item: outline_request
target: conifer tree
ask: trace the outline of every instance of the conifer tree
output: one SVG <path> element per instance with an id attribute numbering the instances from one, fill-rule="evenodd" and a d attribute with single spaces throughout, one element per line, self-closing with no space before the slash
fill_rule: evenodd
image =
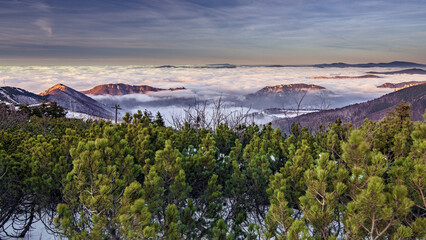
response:
<path id="1" fill-rule="evenodd" d="M 243 171 L 243 166 L 242 153 L 243 155 L 242 145 L 237 138 L 235 141 L 235 147 L 233 147 L 228 161 L 232 162 L 230 168 L 232 171 L 230 178 L 226 181 L 224 193 L 225 193 L 225 197 L 229 200 L 229 207 L 227 204 L 227 217 L 224 221 L 230 221 L 231 223 L 230 230 L 235 238 L 240 238 L 245 237 L 245 233 L 243 229 L 244 224 L 246 220 L 248 212 L 246 208 L 248 199 L 247 193 L 246 176 Z"/>
<path id="2" fill-rule="evenodd" d="M 126 187 L 135 180 L 140 172 L 140 166 L 134 163 L 130 148 L 118 130 L 118 126 L 112 127 L 113 126 L 104 128 L 103 134 L 103 138 L 99 138 L 94 141 L 81 141 L 77 148 L 73 148 L 71 152 L 74 167 L 67 177 L 64 193 L 65 203 L 59 204 L 57 209 L 58 215 L 57 220 L 66 236 L 74 238 L 104 238 L 119 239 L 121 235 L 118 216 L 121 206 L 120 202 Z"/>
<path id="3" fill-rule="evenodd" d="M 216 129 L 216 131 L 214 135 L 214 139 L 219 152 L 225 155 L 229 154 L 232 148 L 237 137 L 236 133 L 230 129 L 228 125 L 224 124 L 220 124 Z"/>
<path id="4" fill-rule="evenodd" d="M 210 178 L 214 172 L 216 167 L 216 163 L 217 153 L 214 138 L 208 133 L 202 140 L 201 144 L 195 149 L 190 147 L 186 152 L 185 150 L 185 156 L 183 164 L 184 169 L 187 174 L 187 182 L 191 187 L 191 197 L 196 198 L 200 197 L 204 192 L 207 187 Z"/>
<path id="5" fill-rule="evenodd" d="M 232 233 L 231 235 L 228 235 L 228 228 L 224 220 L 223 219 L 219 219 L 221 220 L 218 220 L 216 225 L 213 229 L 213 234 L 214 234 L 212 239 L 217 240 L 224 240 L 233 239 Z"/>
<path id="6" fill-rule="evenodd" d="M 400 185 L 402 184 L 407 187 L 409 197 L 414 203 L 410 214 L 404 220 L 404 232 L 409 231 L 412 238 L 423 239 L 426 235 L 426 218 L 424 214 L 426 210 L 426 162 L 426 124 L 418 122 L 417 121 L 411 134 L 411 139 L 412 143 L 411 150 L 407 156 L 397 158 L 394 164 L 390 169 L 389 173 L 391 177 L 390 181 L 395 185 Z M 401 234 L 399 230 L 397 234 Z M 423 117 L 426 118 L 426 113 Z"/>
<path id="7" fill-rule="evenodd" d="M 155 119 L 153 123 L 160 127 L 164 127 L 165 125 L 164 119 L 163 118 L 161 114 L 159 113 L 161 112 L 157 112 Z"/>
<path id="8" fill-rule="evenodd" d="M 270 207 L 265 220 L 265 234 L 268 239 L 275 237 L 279 239 L 283 239 L 288 237 L 290 229 L 295 221 L 293 217 L 293 210 L 289 206 L 287 198 L 286 200 L 286 195 L 288 183 L 286 177 L 282 173 L 278 172 L 272 176 L 269 184 L 268 193 L 270 196 Z"/>
<path id="9" fill-rule="evenodd" d="M 132 122 L 133 118 L 133 116 L 131 116 L 129 112 L 126 112 L 123 118 L 123 120 L 126 124 L 130 124 Z"/>
<path id="10" fill-rule="evenodd" d="M 378 239 L 384 236 L 393 236 L 388 230 L 393 227 L 398 226 L 404 218 L 410 211 L 413 202 L 407 198 L 407 190 L 405 186 L 394 186 L 390 192 L 386 191 L 383 179 L 377 176 L 373 176 L 368 183 L 366 188 L 359 193 L 354 201 L 348 203 L 345 222 L 347 234 L 348 238 L 361 238 Z"/>
<path id="11" fill-rule="evenodd" d="M 178 150 L 173 148 L 169 139 L 165 143 L 165 148 L 156 152 L 155 156 L 155 160 L 153 164 L 149 169 L 149 174 L 145 176 L 145 179 L 143 189 L 143 198 L 144 198 L 149 210 L 152 214 L 153 221 L 159 231 L 164 233 L 169 237 L 177 237 L 178 229 L 176 224 L 179 222 L 180 211 L 184 208 L 186 198 L 191 189 L 187 184 L 185 173 L 181 165 L 182 157 Z"/>
<path id="12" fill-rule="evenodd" d="M 0 165 L 2 189 L 0 192 L 1 205 L 0 224 L 0 228 L 9 228 L 5 232 L 8 237 L 24 237 L 31 228 L 31 224 L 41 221 L 48 225 L 51 217 L 55 215 L 56 204 L 61 200 L 60 187 L 60 183 L 62 175 L 69 171 L 68 166 L 65 162 L 63 168 L 57 165 L 60 161 L 60 147 L 58 139 L 51 139 L 42 135 L 20 139 L 23 135 L 15 135 L 3 134 L 4 137 L 17 142 L 9 146 L 7 139 L 0 145 L 9 151 L 4 151 L 0 157 L 1 163 Z M 10 228 L 8 221 L 13 220 Z M 12 154 L 7 152 L 14 149 Z"/>
<path id="13" fill-rule="evenodd" d="M 286 194 L 288 201 L 289 207 L 298 209 L 299 203 L 299 198 L 305 194 L 306 188 L 306 181 L 304 177 L 305 171 L 313 167 L 313 158 L 311 154 L 311 148 L 309 145 L 307 140 L 302 140 L 300 148 L 295 151 L 295 146 L 292 144 L 289 149 L 289 158 L 290 160 L 286 162 L 284 168 L 281 168 L 280 173 L 284 175 L 287 180 L 286 185 Z"/>
<path id="14" fill-rule="evenodd" d="M 122 233 L 121 238 L 126 239 L 151 239 L 155 237 L 156 233 L 156 229 L 151 223 L 151 214 L 143 198 L 143 192 L 141 184 L 137 182 L 133 182 L 125 189 L 121 203 L 122 207 L 120 209 L 119 214 L 120 232 Z"/>
<path id="15" fill-rule="evenodd" d="M 269 178 L 273 171 L 270 168 L 270 161 L 271 157 L 267 153 L 263 147 L 262 141 L 257 133 L 255 133 L 251 142 L 245 147 L 243 155 L 243 160 L 246 167 L 245 171 L 247 187 L 247 197 L 248 201 L 247 204 L 248 210 L 253 213 L 253 217 L 257 223 L 262 222 L 266 212 L 266 207 L 269 203 L 266 193 Z"/>
<path id="16" fill-rule="evenodd" d="M 165 239 L 176 240 L 181 239 L 181 235 L 179 234 L 178 230 L 179 212 L 177 206 L 174 204 L 170 205 L 168 205 L 165 212 L 165 221 L 164 234 L 162 238 Z"/>
<path id="17" fill-rule="evenodd" d="M 305 173 L 305 179 L 307 187 L 306 194 L 300 198 L 300 206 L 304 214 L 304 217 L 312 227 L 313 233 L 312 235 L 320 237 L 322 239 L 336 239 L 343 229 L 341 222 L 339 204 L 339 198 L 345 193 L 347 188 L 345 184 L 348 175 L 347 171 L 343 168 L 338 169 L 336 162 L 329 160 L 329 155 L 324 152 L 316 162 L 316 167 L 312 169 L 308 169 Z"/>

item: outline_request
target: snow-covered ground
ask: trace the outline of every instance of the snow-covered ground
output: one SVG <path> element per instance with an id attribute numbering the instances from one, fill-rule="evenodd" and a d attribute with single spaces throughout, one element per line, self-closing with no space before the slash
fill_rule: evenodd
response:
<path id="1" fill-rule="evenodd" d="M 90 115 L 82 113 L 75 112 L 67 110 L 66 118 L 73 118 L 85 120 L 100 120 L 111 121 L 113 120 L 103 118 Z"/>
<path id="2" fill-rule="evenodd" d="M 51 233 L 49 233 L 41 221 L 35 222 L 37 223 L 32 224 L 31 229 L 29 230 L 24 238 L 8 238 L 4 233 L 0 233 L 0 239 L 10 239 L 31 240 L 55 240 L 64 239 Z M 11 227 L 10 227 L 5 230 L 10 234 L 14 233 L 13 232 Z"/>

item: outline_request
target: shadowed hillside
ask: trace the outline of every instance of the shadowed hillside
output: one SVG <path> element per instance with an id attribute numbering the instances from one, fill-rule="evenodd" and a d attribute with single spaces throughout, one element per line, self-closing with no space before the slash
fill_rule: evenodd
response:
<path id="1" fill-rule="evenodd" d="M 412 107 L 411 111 L 413 120 L 422 120 L 422 115 L 425 111 L 426 105 L 426 84 L 422 84 L 415 86 L 409 87 L 383 96 L 379 98 L 366 102 L 357 104 L 350 105 L 346 107 L 307 114 L 295 118 L 278 120 L 273 122 L 273 125 L 282 129 L 288 129 L 289 124 L 293 122 L 298 122 L 303 126 L 311 127 L 313 128 L 329 122 L 334 122 L 337 118 L 341 118 L 343 122 L 351 122 L 357 126 L 361 125 L 365 118 L 375 121 L 381 120 L 389 110 L 393 109 L 396 105 L 402 102 L 409 103 Z"/>
<path id="2" fill-rule="evenodd" d="M 111 111 L 95 100 L 89 97 L 84 94 L 62 84 L 57 84 L 40 94 L 41 96 L 45 96 L 48 101 L 54 101 L 58 103 L 58 105 L 75 112 L 78 112 L 100 117 L 112 119 Z"/>
<path id="3" fill-rule="evenodd" d="M 23 104 L 34 104 L 41 103 L 43 98 L 40 96 L 20 88 L 5 86 L 7 87 L 0 87 L 0 101 L 11 103 L 18 105 Z"/>

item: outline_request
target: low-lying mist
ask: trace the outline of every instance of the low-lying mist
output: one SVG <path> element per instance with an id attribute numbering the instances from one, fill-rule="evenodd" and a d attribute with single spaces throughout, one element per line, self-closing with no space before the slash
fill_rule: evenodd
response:
<path id="1" fill-rule="evenodd" d="M 145 94 L 135 94 L 120 96 L 90 96 L 106 105 L 112 107 L 116 104 L 120 104 L 122 115 L 125 111 L 134 112 L 138 109 L 146 109 L 154 113 L 159 111 L 166 115 L 173 112 L 182 112 L 182 109 L 198 102 L 207 101 L 209 105 L 215 100 L 221 98 L 223 102 L 231 106 L 249 108 L 255 111 L 261 111 L 268 108 L 295 108 L 300 98 L 293 96 L 285 98 L 258 99 L 253 101 L 246 99 L 246 95 L 254 93 L 266 86 L 300 83 L 315 84 L 326 88 L 328 94 L 307 94 L 300 105 L 301 109 L 336 108 L 377 98 L 394 90 L 376 87 L 386 82 L 395 83 L 409 81 L 426 81 L 426 75 L 380 75 L 381 78 L 353 79 L 315 79 L 311 77 L 322 76 L 330 77 L 337 76 L 358 76 L 365 75 L 367 71 L 393 71 L 401 69 L 389 68 L 326 68 L 304 67 L 249 67 L 227 68 L 159 68 L 152 66 L 54 66 L 50 67 L 40 66 L 0 66 L 0 85 L 19 87 L 38 94 L 57 83 L 62 83 L 77 90 L 87 90 L 97 85 L 109 83 L 123 83 L 133 85 L 147 85 L 160 88 L 168 88 L 185 87 L 185 90 L 175 91 L 167 91 Z"/>

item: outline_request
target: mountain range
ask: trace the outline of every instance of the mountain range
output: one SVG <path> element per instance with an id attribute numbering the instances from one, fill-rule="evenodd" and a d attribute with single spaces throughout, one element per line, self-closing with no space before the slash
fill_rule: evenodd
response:
<path id="1" fill-rule="evenodd" d="M 333 67 L 338 68 L 357 67 L 362 68 L 383 67 L 401 67 L 405 68 L 409 67 L 413 68 L 418 67 L 426 67 L 426 65 L 411 62 L 399 61 L 392 61 L 394 62 L 384 63 L 373 63 L 353 64 L 349 64 L 340 62 L 338 63 L 324 64 L 320 64 L 310 65 L 313 67 L 326 68 Z"/>
<path id="2" fill-rule="evenodd" d="M 323 123 L 334 120 L 339 117 L 346 122 L 351 121 L 355 124 L 360 124 L 365 117 L 374 120 L 380 120 L 386 113 L 390 109 L 400 102 L 405 102 L 410 103 L 413 107 L 413 119 L 417 120 L 421 120 L 426 106 L 426 83 L 413 81 L 394 84 L 388 83 L 384 84 L 378 87 L 396 88 L 397 89 L 407 87 L 407 88 L 385 95 L 377 99 L 362 103 L 350 105 L 346 107 L 306 114 L 290 120 L 291 121 L 297 121 L 305 125 Z M 324 100 L 338 102 L 344 101 L 347 96 L 337 96 L 332 92 L 323 87 L 318 85 L 298 83 L 285 85 L 267 86 L 252 94 L 246 95 L 244 102 L 255 109 L 278 108 L 294 109 L 300 107 L 301 102 L 310 109 L 322 109 Z M 0 87 L 0 102 L 5 102 L 17 105 L 22 104 L 36 104 L 40 103 L 44 100 L 49 101 L 54 101 L 64 108 L 73 112 L 77 112 L 99 117 L 111 119 L 113 116 L 111 106 L 107 106 L 105 101 L 100 102 L 83 93 L 62 84 L 58 84 L 39 94 L 35 94 L 19 88 L 11 87 Z M 127 94 L 133 91 L 134 86 L 128 85 L 120 85 L 106 84 L 101 89 L 111 89 L 104 92 L 112 93 L 108 96 Z M 288 119 L 274 121 L 274 126 L 282 126 L 290 121 Z M 167 103 L 174 106 L 180 102 L 179 98 L 170 98 Z M 167 90 L 145 86 L 145 88 L 135 88 L 141 92 L 144 89 L 151 89 L 163 91 Z M 105 97 L 113 101 L 118 101 L 110 97 Z M 117 92 L 109 91 L 116 88 Z M 110 86 L 110 88 L 105 88 L 105 86 Z"/>
<path id="3" fill-rule="evenodd" d="M 102 102 L 98 101 L 87 95 L 103 95 L 116 96 L 130 94 L 145 94 L 151 92 L 184 90 L 186 88 L 177 88 L 163 89 L 144 85 L 138 86 L 123 84 L 107 84 L 96 86 L 89 90 L 81 92 L 62 84 L 56 84 L 47 90 L 39 94 L 35 94 L 20 88 L 10 87 L 0 87 L 0 101 L 16 105 L 26 104 L 30 105 L 42 103 L 44 100 L 50 102 L 57 102 L 58 105 L 70 111 L 108 119 L 112 119 L 113 117 L 112 109 Z M 115 104 L 110 103 L 111 107 Z"/>
<path id="4" fill-rule="evenodd" d="M 17 105 L 25 104 L 32 105 L 40 104 L 44 101 L 51 102 L 57 102 L 58 105 L 68 110 L 72 111 L 109 119 L 112 118 L 111 111 L 104 106 L 88 96 L 62 84 L 57 84 L 40 94 L 35 94 L 20 88 L 10 87 L 0 87 L 0 98 L 1 102 Z"/>
<path id="5" fill-rule="evenodd" d="M 113 117 L 110 109 L 84 94 L 69 87 L 62 84 L 56 84 L 44 92 L 40 93 L 40 96 L 44 96 L 48 101 L 53 101 L 64 108 L 70 110 L 74 112 L 78 112 L 88 114 L 94 116 L 110 119 Z"/>
<path id="6" fill-rule="evenodd" d="M 222 64 L 209 64 L 200 66 L 196 65 L 195 66 L 185 65 L 166 65 L 158 66 L 155 68 L 206 68 L 225 69 L 243 67 L 269 67 L 273 68 L 290 67 L 305 67 L 328 68 L 345 68 L 352 67 L 365 68 L 382 67 L 391 68 L 395 67 L 402 68 L 425 68 L 426 66 L 425 64 L 421 64 L 417 63 L 402 61 L 392 61 L 394 62 L 382 63 L 369 63 L 351 64 L 340 62 L 327 64 L 323 63 L 324 64 L 300 65 L 282 65 L 278 64 L 268 65 L 240 65 L 226 64 L 228 63 Z"/>

